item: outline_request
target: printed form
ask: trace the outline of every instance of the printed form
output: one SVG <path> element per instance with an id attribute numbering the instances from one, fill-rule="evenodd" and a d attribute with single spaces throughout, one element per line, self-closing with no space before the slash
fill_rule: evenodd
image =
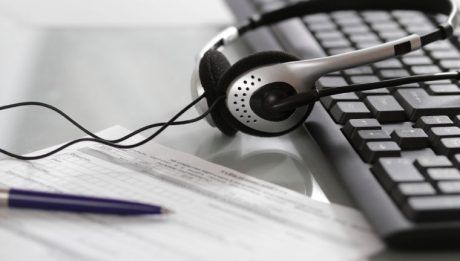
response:
<path id="1" fill-rule="evenodd" d="M 314 201 L 298 193 L 192 156 L 151 142 L 137 150 L 120 150 L 87 143 L 75 146 L 47 159 L 28 162 L 9 159 L 0 160 L 0 185 L 22 188 L 118 198 L 162 205 L 173 210 L 174 214 L 163 216 L 144 216 L 126 217 L 26 210 L 0 209 L 0 260 L 206 260 L 316 260 L 361 260 L 383 249 L 383 245 L 358 211 L 342 206 Z M 128 132 L 120 127 L 114 127 L 100 133 L 106 137 L 118 137 Z"/>

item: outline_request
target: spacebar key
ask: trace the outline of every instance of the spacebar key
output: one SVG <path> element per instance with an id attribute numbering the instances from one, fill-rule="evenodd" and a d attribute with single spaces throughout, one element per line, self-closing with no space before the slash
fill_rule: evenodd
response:
<path id="1" fill-rule="evenodd" d="M 399 101 L 401 105 L 404 109 L 406 114 L 412 122 L 417 119 L 421 116 L 429 115 L 445 115 L 454 116 L 460 113 L 460 95 L 452 95 L 432 96 L 427 93 L 424 89 L 399 89 L 395 94 L 395 98 Z"/>
<path id="2" fill-rule="evenodd" d="M 447 220 L 452 219 L 457 220 L 460 215 L 460 195 L 440 195 L 436 196 L 414 197 L 410 197 L 406 204 L 403 208 L 403 211 L 412 219 L 421 221 L 436 220 Z"/>

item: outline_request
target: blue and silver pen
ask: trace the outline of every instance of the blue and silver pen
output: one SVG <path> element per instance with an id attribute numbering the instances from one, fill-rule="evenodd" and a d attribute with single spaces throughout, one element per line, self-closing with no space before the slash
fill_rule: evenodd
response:
<path id="1" fill-rule="evenodd" d="M 121 200 L 93 197 L 54 193 L 25 190 L 10 188 L 0 188 L 0 207 L 22 208 L 44 210 L 89 213 L 103 214 L 126 215 L 160 214 L 166 214 L 172 212 L 164 207 L 159 206 L 134 202 Z"/>

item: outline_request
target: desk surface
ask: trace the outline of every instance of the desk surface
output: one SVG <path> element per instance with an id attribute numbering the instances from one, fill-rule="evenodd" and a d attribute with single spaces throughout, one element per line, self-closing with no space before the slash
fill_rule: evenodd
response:
<path id="1" fill-rule="evenodd" d="M 31 100 L 46 102 L 59 107 L 91 130 L 96 131 L 114 125 L 120 125 L 133 129 L 152 123 L 166 120 L 190 101 L 190 78 L 196 52 L 225 24 L 232 21 L 228 14 L 208 19 L 206 23 L 180 23 L 168 24 L 166 20 L 150 21 L 140 20 L 127 26 L 116 19 L 80 24 L 86 20 L 66 20 L 66 24 L 59 22 L 61 18 L 42 20 L 32 17 L 25 21 L 19 9 L 9 8 L 10 16 L 3 15 L 0 21 L 0 56 L 1 86 L 0 104 Z M 325 202 L 329 201 L 352 206 L 352 202 L 322 157 L 321 151 L 308 134 L 301 128 L 285 136 L 273 138 L 260 138 L 239 134 L 234 137 L 225 137 L 202 121 L 191 125 L 170 128 L 155 140 L 160 143 L 201 157 L 262 179 L 287 187 L 314 199 Z M 54 113 L 34 108 L 28 108 L 0 113 L 0 121 L 2 125 L 1 146 L 19 153 L 29 152 L 79 137 L 83 134 Z M 428 259 L 441 256 L 451 260 L 458 259 L 459 255 L 450 253 L 421 254 L 386 251 L 373 258 L 377 260 Z M 183 118 L 190 118 L 198 115 L 193 109 Z M 244 53 L 244 44 L 240 43 L 238 51 Z"/>

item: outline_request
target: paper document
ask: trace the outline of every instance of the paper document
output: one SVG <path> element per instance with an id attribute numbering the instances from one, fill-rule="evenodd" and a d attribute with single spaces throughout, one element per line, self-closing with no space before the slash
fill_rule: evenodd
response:
<path id="1" fill-rule="evenodd" d="M 137 150 L 119 150 L 91 143 L 86 143 L 72 147 L 50 158 L 32 162 L 4 159 L 0 161 L 0 185 L 22 188 L 118 198 L 162 205 L 175 211 L 171 216 L 138 216 L 126 217 L 26 210 L 0 209 L 0 260 L 224 260 L 360 260 L 382 249 L 382 244 L 359 212 L 353 209 L 314 201 L 298 193 L 206 161 L 191 155 L 176 151 L 151 142 Z M 119 137 L 127 131 L 120 127 L 115 127 L 100 133 L 106 137 Z"/>

